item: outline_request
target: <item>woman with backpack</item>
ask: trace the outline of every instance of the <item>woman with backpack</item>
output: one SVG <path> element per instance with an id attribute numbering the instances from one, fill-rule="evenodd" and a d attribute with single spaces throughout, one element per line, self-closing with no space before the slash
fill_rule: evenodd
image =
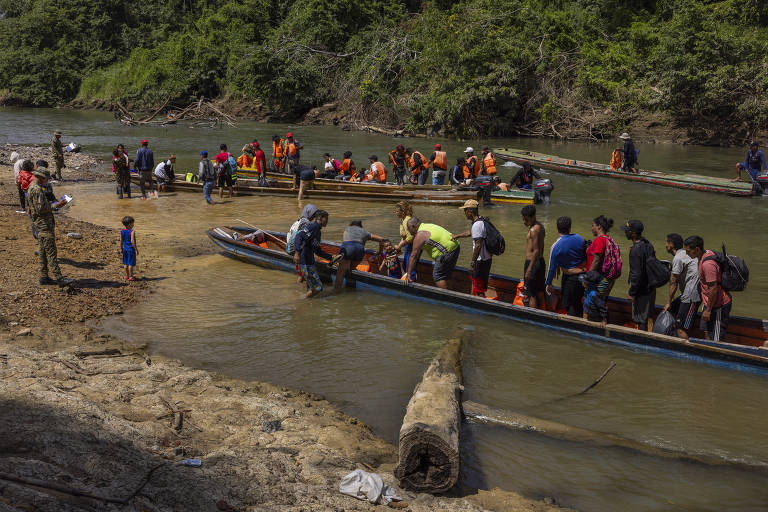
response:
<path id="1" fill-rule="evenodd" d="M 592 227 L 592 233 L 595 238 L 587 249 L 587 271 L 597 271 L 602 276 L 596 288 L 599 295 L 606 301 L 616 281 L 621 274 L 622 261 L 618 244 L 607 234 L 613 225 L 613 220 L 601 215 L 593 220 Z M 607 311 L 606 316 L 600 320 L 604 327 L 607 323 Z"/>

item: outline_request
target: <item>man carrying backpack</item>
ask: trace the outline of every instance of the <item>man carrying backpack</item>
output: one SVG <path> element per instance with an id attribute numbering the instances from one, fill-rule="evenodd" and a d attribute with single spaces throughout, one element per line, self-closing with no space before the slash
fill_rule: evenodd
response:
<path id="1" fill-rule="evenodd" d="M 655 250 L 651 243 L 642 236 L 644 225 L 640 220 L 629 220 L 622 228 L 628 240 L 631 240 L 633 244 L 629 254 L 630 271 L 629 276 L 629 287 L 628 296 L 632 303 L 632 313 L 633 321 L 637 323 L 640 330 L 648 331 L 648 321 L 652 314 L 654 309 L 656 294 L 656 289 L 650 282 L 647 268 L 650 259 L 656 260 Z"/>
<path id="2" fill-rule="evenodd" d="M 473 251 L 470 264 L 472 271 L 471 279 L 472 281 L 472 295 L 485 297 L 488 286 L 488 282 L 492 261 L 492 255 L 486 247 L 487 233 L 486 226 L 483 218 L 479 217 L 479 205 L 478 201 L 469 199 L 458 209 L 463 210 L 466 217 L 471 223 L 471 229 L 460 234 L 452 235 L 454 240 L 471 236 L 473 240 Z"/>
<path id="3" fill-rule="evenodd" d="M 723 270 L 717 260 L 717 254 L 713 251 L 704 249 L 704 240 L 699 236 L 690 236 L 684 242 L 684 248 L 690 258 L 697 258 L 699 262 L 698 268 L 702 302 L 703 306 L 700 327 L 705 334 L 706 340 L 721 341 L 725 338 L 732 305 L 732 298 L 729 292 L 723 288 Z"/>

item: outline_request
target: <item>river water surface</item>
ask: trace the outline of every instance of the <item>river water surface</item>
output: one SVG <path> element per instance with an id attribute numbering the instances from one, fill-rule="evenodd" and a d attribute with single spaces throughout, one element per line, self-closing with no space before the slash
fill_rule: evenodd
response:
<path id="1" fill-rule="evenodd" d="M 645 353 L 528 325 L 363 290 L 304 302 L 294 276 L 236 261 L 221 255 L 205 237 L 204 229 L 242 219 L 261 227 L 285 231 L 304 205 L 291 198 L 243 196 L 208 208 L 197 194 L 168 195 L 157 200 L 117 200 L 111 184 L 66 184 L 60 187 L 76 196 L 71 216 L 117 228 L 122 215 L 134 215 L 138 240 L 161 254 L 160 284 L 149 300 L 101 323 L 102 328 L 130 340 L 149 341 L 152 350 L 176 357 L 189 364 L 245 379 L 261 379 L 322 394 L 373 427 L 378 434 L 395 443 L 407 402 L 426 365 L 445 340 L 468 328 L 464 357 L 465 397 L 481 403 L 659 445 L 756 464 L 768 464 L 766 420 L 768 378 L 651 353 Z M 554 496 L 560 504 L 583 510 L 765 510 L 768 506 L 767 472 L 738 470 L 658 459 L 618 449 L 591 447 L 480 424 L 467 424 L 464 429 L 462 480 L 476 487 L 501 487 L 532 496 Z M 566 213 L 574 219 L 574 230 L 589 238 L 590 219 L 601 213 L 616 219 L 617 226 L 629 218 L 642 219 L 660 257 L 666 233 L 701 234 L 710 247 L 726 241 L 729 251 L 747 258 L 752 273 L 749 289 L 734 298 L 737 313 L 765 318 L 768 295 L 765 248 L 768 237 L 760 225 L 768 204 L 759 198 L 745 199 L 552 173 L 556 188 L 551 206 L 539 206 L 539 217 L 547 229 L 547 247 L 555 240 L 555 220 Z M 266 143 L 272 134 L 291 130 L 306 147 L 305 160 L 318 163 L 325 150 L 337 155 L 349 148 L 360 163 L 373 153 L 381 157 L 400 140 L 327 128 L 242 123 L 237 129 L 197 130 L 180 126 L 142 129 L 121 127 L 108 113 L 26 110 L 0 110 L 0 140 L 16 143 L 46 143 L 53 128 L 62 128 L 65 142 L 76 141 L 88 152 L 105 153 L 118 141 L 133 149 L 141 138 L 148 138 L 157 157 L 172 152 L 178 154 L 177 172 L 194 167 L 200 149 L 215 152 L 222 141 L 236 148 L 255 137 Z M 743 151 L 667 145 L 640 145 L 642 168 L 730 176 Z M 372 232 L 397 238 L 397 224 L 389 204 L 355 201 L 316 201 L 332 214 L 323 238 L 339 240 L 346 224 L 357 218 Z M 525 229 L 516 206 L 484 210 L 505 235 L 508 252 L 494 261 L 494 272 L 521 275 Z M 523 147 L 583 160 L 606 161 L 613 146 L 554 142 L 534 139 L 487 140 L 490 146 Z M 457 233 L 468 225 L 456 208 L 417 206 L 417 215 Z M 459 142 L 440 139 L 405 139 L 424 154 L 439 141 L 454 159 L 467 144 L 479 149 L 483 141 Z M 612 361 L 618 364 L 611 374 L 587 395 L 549 403 L 554 399 L 580 391 Z M 625 255 L 630 246 L 617 228 L 614 234 Z M 469 245 L 465 244 L 461 264 L 468 260 Z M 613 293 L 626 293 L 623 282 Z"/>

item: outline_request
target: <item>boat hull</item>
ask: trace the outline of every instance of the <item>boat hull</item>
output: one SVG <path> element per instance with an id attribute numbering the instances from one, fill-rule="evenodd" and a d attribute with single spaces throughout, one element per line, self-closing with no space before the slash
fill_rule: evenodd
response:
<path id="1" fill-rule="evenodd" d="M 426 284 L 431 274 L 432 263 L 421 259 L 417 268 L 418 276 L 426 276 L 423 281 L 404 285 L 401 280 L 362 270 L 351 270 L 351 278 L 358 287 L 366 287 L 397 296 L 410 297 L 446 305 L 473 313 L 488 314 L 591 338 L 640 351 L 651 351 L 746 371 L 768 372 L 768 350 L 759 347 L 768 337 L 765 320 L 734 317 L 731 324 L 746 335 L 741 336 L 743 344 L 716 342 L 693 338 L 688 341 L 673 337 L 644 332 L 632 328 L 612 324 L 602 327 L 599 323 L 552 312 L 514 305 L 512 290 L 517 288 L 517 279 L 492 274 L 488 283 L 499 294 L 499 301 L 474 296 L 460 291 L 470 289 L 469 270 L 457 267 L 450 280 L 450 289 L 445 290 Z M 232 239 L 228 228 L 217 228 L 207 232 L 213 242 L 227 253 L 244 261 L 279 270 L 296 271 L 292 258 L 276 245 L 264 247 Z M 611 298 L 609 306 L 612 318 L 631 318 L 631 306 L 623 299 Z M 334 279 L 334 272 L 327 263 L 320 261 L 317 266 L 321 279 L 329 283 Z M 324 249 L 331 254 L 338 253 L 339 245 L 323 242 Z M 284 233 L 267 232 L 271 237 L 284 239 Z M 240 229 L 241 233 L 254 230 Z"/>

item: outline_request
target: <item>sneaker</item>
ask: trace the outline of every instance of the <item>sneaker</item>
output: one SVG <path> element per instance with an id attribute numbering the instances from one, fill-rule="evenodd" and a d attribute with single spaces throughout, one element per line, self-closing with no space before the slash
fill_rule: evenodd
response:
<path id="1" fill-rule="evenodd" d="M 64 287 L 73 283 L 75 279 L 67 278 L 62 278 L 64 277 L 57 279 L 56 282 L 57 283 L 59 287 Z"/>
<path id="2" fill-rule="evenodd" d="M 56 284 L 56 281 L 55 281 L 49 278 L 51 277 L 45 276 L 47 277 L 41 277 L 39 280 L 39 284 L 42 285 L 49 285 Z"/>

